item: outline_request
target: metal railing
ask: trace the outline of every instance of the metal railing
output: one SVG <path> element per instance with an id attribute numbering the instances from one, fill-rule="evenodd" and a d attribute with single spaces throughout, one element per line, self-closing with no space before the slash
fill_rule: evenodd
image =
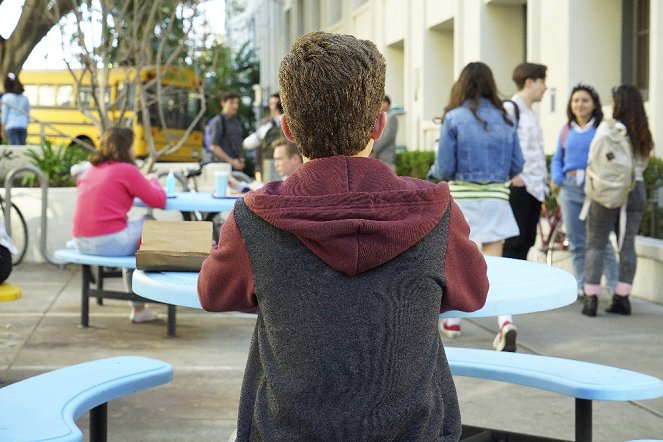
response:
<path id="1" fill-rule="evenodd" d="M 10 170 L 5 178 L 6 199 L 5 210 L 5 220 L 7 233 L 11 238 L 11 225 L 10 208 L 12 207 L 11 198 L 11 193 L 13 186 L 13 177 L 19 173 L 27 171 L 35 174 L 39 181 L 42 192 L 42 201 L 40 222 L 41 228 L 39 242 L 39 250 L 43 258 L 48 262 L 55 265 L 60 265 L 48 254 L 47 247 L 47 218 L 48 196 L 48 180 L 42 171 L 34 165 L 23 165 Z"/>

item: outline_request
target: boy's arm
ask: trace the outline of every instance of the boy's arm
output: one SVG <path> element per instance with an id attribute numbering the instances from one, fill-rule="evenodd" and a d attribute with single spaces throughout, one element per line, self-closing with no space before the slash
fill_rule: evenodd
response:
<path id="1" fill-rule="evenodd" d="M 221 229 L 219 244 L 213 246 L 209 256 L 204 260 L 198 279 L 198 295 L 203 309 L 207 311 L 235 311 L 252 312 L 256 311 L 258 306 L 254 291 L 252 268 L 244 241 L 235 221 L 233 211 Z"/>
<path id="2" fill-rule="evenodd" d="M 564 177 L 563 174 L 564 150 L 562 147 L 561 135 L 558 140 L 557 147 L 551 161 L 551 171 L 552 179 L 554 184 L 559 186 L 562 182 Z"/>
<path id="3" fill-rule="evenodd" d="M 476 244 L 469 239 L 469 227 L 460 209 L 452 199 L 450 206 L 451 213 L 449 223 L 448 244 L 445 259 L 445 278 L 446 282 L 440 312 L 455 310 L 470 312 L 480 309 L 485 303 L 489 285 L 487 275 L 487 266 L 484 258 Z"/>
<path id="4" fill-rule="evenodd" d="M 525 161 L 523 155 L 517 130 L 515 130 L 512 139 L 513 150 L 512 153 L 512 158 L 510 172 L 510 179 L 520 174 L 523 170 Z"/>

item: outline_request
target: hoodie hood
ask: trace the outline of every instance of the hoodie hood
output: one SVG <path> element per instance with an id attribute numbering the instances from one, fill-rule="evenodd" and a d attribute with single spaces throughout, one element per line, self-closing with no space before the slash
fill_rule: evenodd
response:
<path id="1" fill-rule="evenodd" d="M 331 267 L 340 272 L 350 275 L 355 275 L 379 266 L 402 253 L 430 232 L 438 223 L 447 209 L 451 200 L 447 183 L 434 184 L 413 178 L 396 176 L 385 163 L 371 158 L 336 156 L 309 161 L 303 164 L 287 180 L 269 183 L 260 189 L 245 196 L 244 201 L 248 208 L 271 225 L 293 234 L 310 250 Z"/>

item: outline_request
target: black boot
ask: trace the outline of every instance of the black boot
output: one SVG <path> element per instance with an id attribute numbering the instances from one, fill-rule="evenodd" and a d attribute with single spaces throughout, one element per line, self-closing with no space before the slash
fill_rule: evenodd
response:
<path id="1" fill-rule="evenodd" d="M 626 296 L 613 295 L 612 302 L 609 307 L 604 310 L 609 313 L 613 313 L 625 315 L 631 315 L 631 307 L 628 295 Z"/>
<path id="2" fill-rule="evenodd" d="M 598 297 L 596 296 L 590 296 L 585 294 L 582 299 L 583 305 L 582 314 L 588 316 L 592 317 L 596 317 L 597 313 Z"/>

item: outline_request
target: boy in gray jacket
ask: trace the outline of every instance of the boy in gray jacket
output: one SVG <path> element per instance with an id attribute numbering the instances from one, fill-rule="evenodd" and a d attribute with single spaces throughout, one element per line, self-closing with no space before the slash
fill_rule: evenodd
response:
<path id="1" fill-rule="evenodd" d="M 198 286 L 201 305 L 207 311 L 258 311 L 239 404 L 237 440 L 389 440 L 454 441 L 460 439 L 461 421 L 455 388 L 437 327 L 439 312 L 450 310 L 475 311 L 483 306 L 488 288 L 485 260 L 469 236 L 469 228 L 444 183 L 437 184 L 395 175 L 386 164 L 369 156 L 374 143 L 386 126 L 386 113 L 379 111 L 384 94 L 385 61 L 373 43 L 349 36 L 316 32 L 299 37 L 280 65 L 279 84 L 284 111 L 282 126 L 285 136 L 297 144 L 305 161 L 286 181 L 271 182 L 237 202 L 221 233 L 221 239 L 202 266 Z"/>

